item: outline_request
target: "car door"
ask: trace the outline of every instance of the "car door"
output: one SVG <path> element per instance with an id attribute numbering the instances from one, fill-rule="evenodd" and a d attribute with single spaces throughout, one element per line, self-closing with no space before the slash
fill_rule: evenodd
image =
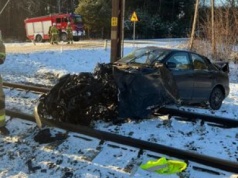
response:
<path id="1" fill-rule="evenodd" d="M 190 100 L 192 96 L 193 92 L 193 85 L 194 81 L 193 76 L 193 70 L 191 60 L 190 60 L 188 52 L 175 51 L 172 55 L 171 54 L 168 58 L 165 63 L 165 64 L 167 67 L 172 73 L 175 79 L 179 92 L 180 99 L 185 100 Z"/>
<path id="2" fill-rule="evenodd" d="M 214 76 L 212 72 L 209 70 L 209 66 L 208 65 L 202 56 L 199 55 L 194 53 L 191 53 L 191 58 L 193 63 L 194 73 L 194 80 L 197 82 L 194 82 L 194 88 L 192 100 L 206 100 L 210 95 L 210 93 L 213 87 Z"/>

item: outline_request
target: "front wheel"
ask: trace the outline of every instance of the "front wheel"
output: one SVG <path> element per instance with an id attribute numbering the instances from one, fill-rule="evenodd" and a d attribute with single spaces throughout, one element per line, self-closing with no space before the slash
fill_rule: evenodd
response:
<path id="1" fill-rule="evenodd" d="M 42 42 L 43 39 L 41 35 L 36 35 L 35 40 L 37 42 Z"/>
<path id="2" fill-rule="evenodd" d="M 215 87 L 211 93 L 209 101 L 211 109 L 216 110 L 220 109 L 221 106 L 224 99 L 224 94 L 221 88 L 217 87 L 216 88 Z"/>

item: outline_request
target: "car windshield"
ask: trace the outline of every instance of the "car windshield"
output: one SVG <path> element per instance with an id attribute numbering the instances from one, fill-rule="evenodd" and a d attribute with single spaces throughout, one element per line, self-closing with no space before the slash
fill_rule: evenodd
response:
<path id="1" fill-rule="evenodd" d="M 133 52 L 120 59 L 119 62 L 128 63 L 132 63 L 147 64 L 151 64 L 155 61 L 161 61 L 169 52 L 168 50 L 156 48 L 140 48 L 133 51 Z"/>
<path id="2" fill-rule="evenodd" d="M 74 23 L 78 24 L 76 23 L 82 23 L 82 17 L 79 15 L 75 15 L 73 18 Z"/>

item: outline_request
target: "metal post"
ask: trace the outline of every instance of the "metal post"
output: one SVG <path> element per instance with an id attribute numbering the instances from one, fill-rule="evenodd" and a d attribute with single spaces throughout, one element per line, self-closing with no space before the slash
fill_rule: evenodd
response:
<path id="1" fill-rule="evenodd" d="M 107 38 L 104 42 L 104 49 L 106 52 L 107 48 Z"/>
<path id="2" fill-rule="evenodd" d="M 133 25 L 133 46 L 135 46 L 135 24 L 136 22 L 134 20 Z"/>

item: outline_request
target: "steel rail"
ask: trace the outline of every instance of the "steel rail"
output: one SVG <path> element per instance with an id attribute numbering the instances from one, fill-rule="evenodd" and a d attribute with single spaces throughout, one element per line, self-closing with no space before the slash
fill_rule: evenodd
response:
<path id="1" fill-rule="evenodd" d="M 185 160 L 189 160 L 198 163 L 222 170 L 234 173 L 238 173 L 238 163 L 226 160 L 208 156 L 199 154 L 189 151 L 179 149 L 163 145 L 129 137 L 125 136 L 118 135 L 111 133 L 103 131 L 95 130 L 86 126 L 69 124 L 70 123 L 64 123 L 52 120 L 41 118 L 41 122 L 45 125 L 56 127 L 66 130 L 82 134 L 103 140 L 115 142 L 117 143 L 134 147 L 144 150 L 152 151 L 158 153 L 164 154 L 181 159 Z M 35 121 L 35 117 L 31 115 L 17 112 L 9 110 L 6 110 L 6 114 L 11 117 L 15 117 L 23 119 L 34 122 Z"/>
<path id="2" fill-rule="evenodd" d="M 162 114 L 166 114 L 172 116 L 177 116 L 182 117 L 193 120 L 194 119 L 200 119 L 207 122 L 210 122 L 218 124 L 222 124 L 224 126 L 229 128 L 233 128 L 238 127 L 238 120 L 236 119 L 227 118 L 223 117 L 208 115 L 196 113 L 188 112 L 189 111 L 184 111 L 177 109 L 163 107 L 158 110 L 157 109 L 157 113 Z M 29 85 L 25 85 L 16 83 L 13 83 L 3 82 L 3 86 L 6 87 L 17 88 L 25 90 L 36 91 L 34 92 L 48 93 L 50 90 L 50 88 L 33 86 Z"/>
<path id="3" fill-rule="evenodd" d="M 177 116 L 184 117 L 190 119 L 200 119 L 204 121 L 211 122 L 219 124 L 221 124 L 227 127 L 232 128 L 238 127 L 238 120 L 236 119 L 227 118 L 223 117 L 208 115 L 198 113 L 194 113 L 180 110 L 178 109 L 169 108 L 163 107 L 165 108 L 160 108 L 157 112 L 157 113 L 162 114 L 167 114 L 173 116 Z"/>
<path id="4" fill-rule="evenodd" d="M 40 87 L 35 86 L 27 85 L 22 84 L 14 83 L 3 82 L 3 85 L 4 87 L 17 88 L 25 90 L 34 91 L 44 93 L 48 93 L 50 90 L 50 88 Z"/>
<path id="5" fill-rule="evenodd" d="M 227 118 L 223 117 L 208 115 L 196 113 L 188 112 L 189 111 L 184 111 L 177 109 L 163 107 L 158 110 L 157 113 L 162 114 L 166 114 L 172 116 L 176 116 L 183 117 L 189 119 L 200 119 L 207 122 L 213 122 L 211 123 L 221 124 L 226 127 L 233 128 L 238 127 L 238 120 L 236 119 Z M 20 89 L 34 91 L 38 92 L 47 93 L 50 91 L 50 88 L 33 86 L 14 83 L 3 82 L 3 86 L 6 87 L 18 88 Z"/>

